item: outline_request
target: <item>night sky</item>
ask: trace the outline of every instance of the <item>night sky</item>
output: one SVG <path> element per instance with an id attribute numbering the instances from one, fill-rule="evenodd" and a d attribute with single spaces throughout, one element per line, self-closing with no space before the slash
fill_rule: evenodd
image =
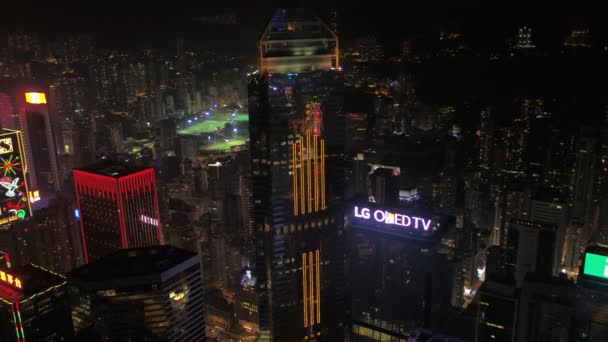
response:
<path id="1" fill-rule="evenodd" d="M 0 31 L 80 32 L 93 34 L 102 46 L 115 47 L 128 47 L 173 48 L 175 36 L 184 36 L 190 48 L 208 48 L 235 54 L 254 54 L 255 42 L 272 10 L 282 2 L 294 7 L 297 1 L 250 1 L 238 0 L 221 2 L 203 1 L 189 3 L 182 1 L 162 2 L 162 5 L 142 2 L 128 5 L 118 2 L 80 2 L 76 4 L 38 7 L 32 11 L 32 6 L 22 7 L 13 3 L 0 16 Z M 601 16 L 604 12 L 596 8 L 571 3 L 567 6 L 539 4 L 531 4 L 508 2 L 499 7 L 494 4 L 456 4 L 452 2 L 426 1 L 359 1 L 313 0 L 298 2 L 306 7 L 315 8 L 322 17 L 329 9 L 337 8 L 340 16 L 341 38 L 347 44 L 356 36 L 370 33 L 376 35 L 387 47 L 389 55 L 396 53 L 403 38 L 431 36 L 443 28 L 453 28 L 463 31 L 467 42 L 477 49 L 501 47 L 505 45 L 505 38 L 513 33 L 520 24 L 533 26 L 538 47 L 557 47 L 570 28 L 583 24 L 591 29 L 595 40 L 601 43 L 608 42 L 608 29 Z M 204 24 L 198 19 L 220 13 L 236 13 L 237 25 Z"/>

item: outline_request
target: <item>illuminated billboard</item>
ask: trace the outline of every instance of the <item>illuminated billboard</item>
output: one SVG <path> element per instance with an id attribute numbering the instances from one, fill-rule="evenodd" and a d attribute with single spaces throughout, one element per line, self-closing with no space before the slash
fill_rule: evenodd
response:
<path id="1" fill-rule="evenodd" d="M 6 272 L 7 271 L 0 270 L 0 284 L 6 284 L 16 289 L 22 289 L 22 283 L 19 277 L 18 277 Z"/>
<path id="2" fill-rule="evenodd" d="M 430 235 L 440 227 L 439 218 L 428 215 L 422 215 L 418 213 L 411 213 L 404 209 L 399 209 L 380 207 L 372 203 L 361 204 L 353 205 L 351 213 L 351 220 L 354 227 L 377 231 L 385 233 L 400 235 L 409 235 L 426 236 Z"/>
<path id="3" fill-rule="evenodd" d="M 47 103 L 46 99 L 46 95 L 45 93 L 37 92 L 29 92 L 25 93 L 26 102 L 32 104 L 45 104 Z"/>
<path id="4" fill-rule="evenodd" d="M 35 190 L 33 191 L 29 191 L 29 200 L 32 204 L 37 202 L 41 200 L 40 192 L 39 190 Z"/>
<path id="5" fill-rule="evenodd" d="M 28 197 L 27 178 L 26 180 L 27 170 L 22 133 L 20 131 L 5 129 L 0 132 L 0 224 L 2 224 L 31 216 L 31 207 Z"/>
<path id="6" fill-rule="evenodd" d="M 587 252 L 585 255 L 585 261 L 582 274 L 603 279 L 608 279 L 608 256 L 592 253 Z"/>

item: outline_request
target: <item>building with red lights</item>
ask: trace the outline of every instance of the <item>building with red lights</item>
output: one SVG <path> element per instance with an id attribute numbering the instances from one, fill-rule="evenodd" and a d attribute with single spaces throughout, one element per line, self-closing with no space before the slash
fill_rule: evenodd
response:
<path id="1" fill-rule="evenodd" d="M 67 283 L 64 277 L 47 269 L 31 264 L 10 268 L 0 263 L 0 341 L 15 341 L 19 342 L 32 341 L 58 341 L 70 338 L 73 334 L 70 308 L 67 293 Z"/>
<path id="2" fill-rule="evenodd" d="M 142 168 L 129 165 L 110 162 L 104 162 L 86 167 L 73 170 L 77 202 L 79 208 L 84 254 L 87 263 L 123 248 L 154 246 L 163 244 L 163 235 L 161 230 L 155 174 L 153 168 Z"/>

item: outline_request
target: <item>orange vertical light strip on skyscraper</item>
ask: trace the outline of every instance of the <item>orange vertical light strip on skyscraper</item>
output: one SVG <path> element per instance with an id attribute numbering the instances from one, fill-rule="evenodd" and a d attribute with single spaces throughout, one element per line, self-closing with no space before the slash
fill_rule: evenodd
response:
<path id="1" fill-rule="evenodd" d="M 317 159 L 318 151 L 318 135 L 314 135 L 314 152 L 313 156 L 314 170 L 314 196 L 315 212 L 319 210 L 318 201 L 318 196 L 319 192 L 318 185 L 318 180 L 319 176 L 318 169 L 318 157 Z"/>
<path id="2" fill-rule="evenodd" d="M 321 141 L 321 174 L 322 172 L 321 179 L 321 208 L 323 211 L 326 207 L 325 202 L 325 149 L 325 144 L 323 138 Z"/>
<path id="3" fill-rule="evenodd" d="M 308 211 L 309 213 L 313 211 L 312 208 L 312 195 L 311 166 L 311 156 L 312 158 L 310 139 L 311 135 L 311 131 L 307 129 L 307 160 L 307 179 L 308 183 L 307 187 L 308 191 L 307 190 L 308 200 Z"/>
<path id="4" fill-rule="evenodd" d="M 308 289 L 307 282 L 306 261 L 306 257 L 307 257 L 306 253 L 302 253 L 302 268 L 303 290 L 303 297 L 304 319 L 304 327 L 308 327 L 308 304 L 307 297 Z"/>
<path id="5" fill-rule="evenodd" d="M 302 214 L 306 214 L 305 198 L 304 183 L 304 158 L 303 149 L 304 141 L 303 143 L 303 138 L 301 135 L 299 144 L 300 150 L 300 173 L 299 171 L 300 177 L 300 190 L 301 198 L 300 196 L 301 204 L 301 212 Z"/>
<path id="6" fill-rule="evenodd" d="M 314 323 L 314 283 L 313 274 L 314 270 L 313 268 L 314 266 L 313 253 L 312 251 L 308 253 L 309 259 L 309 272 L 308 270 L 309 278 L 309 291 L 310 291 L 309 295 L 310 309 L 309 307 L 310 315 L 310 322 L 312 326 Z"/>
<path id="7" fill-rule="evenodd" d="M 316 253 L 316 288 L 317 310 L 317 318 L 316 316 L 317 321 L 315 321 L 319 324 L 321 319 L 320 310 L 321 301 L 320 290 L 320 261 L 321 263 L 320 256 L 320 250 L 316 250 L 315 255 Z"/>
<path id="8" fill-rule="evenodd" d="M 297 184 L 298 180 L 297 176 L 296 159 L 296 145 L 294 142 L 292 145 L 292 163 L 293 177 L 292 175 L 293 183 L 293 205 L 294 215 L 297 216 L 298 214 L 298 197 Z"/>

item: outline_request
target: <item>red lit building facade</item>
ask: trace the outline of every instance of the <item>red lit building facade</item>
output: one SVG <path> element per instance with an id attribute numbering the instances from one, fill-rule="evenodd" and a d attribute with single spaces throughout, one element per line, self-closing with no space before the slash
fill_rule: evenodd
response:
<path id="1" fill-rule="evenodd" d="M 126 165 L 109 163 L 102 163 L 83 168 L 74 170 L 74 178 L 77 201 L 80 212 L 80 220 L 85 258 L 87 263 L 109 254 L 120 249 L 127 248 L 153 246 L 163 244 L 163 235 L 161 229 L 155 176 L 153 168 L 138 168 Z"/>

